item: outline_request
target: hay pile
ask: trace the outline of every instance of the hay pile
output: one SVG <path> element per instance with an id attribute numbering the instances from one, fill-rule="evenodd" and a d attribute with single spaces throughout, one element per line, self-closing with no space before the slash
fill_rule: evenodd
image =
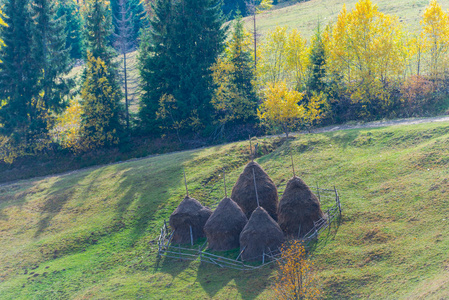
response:
<path id="1" fill-rule="evenodd" d="M 192 228 L 192 234 L 194 243 L 198 239 L 204 237 L 204 233 L 203 229 L 205 224 L 212 213 L 210 209 L 201 205 L 196 199 L 186 196 L 176 209 L 171 215 L 169 221 L 170 227 L 175 230 L 172 239 L 172 243 L 177 244 L 186 244 L 191 242 L 190 227 Z"/>
<path id="2" fill-rule="evenodd" d="M 232 190 L 231 198 L 239 205 L 248 218 L 250 218 L 251 214 L 257 207 L 256 195 L 254 186 L 253 169 L 255 175 L 259 201 L 260 205 L 268 212 L 273 219 L 277 220 L 277 216 L 278 196 L 277 189 L 274 183 L 271 179 L 258 163 L 254 162 L 250 162 L 243 170 Z"/>
<path id="3" fill-rule="evenodd" d="M 242 230 L 248 221 L 241 209 L 234 201 L 229 198 L 224 198 L 219 204 L 206 223 L 204 227 L 204 231 L 208 240 L 209 250 L 224 251 L 240 247 L 239 246 L 239 237 Z"/>
<path id="4" fill-rule="evenodd" d="M 297 177 L 294 177 L 289 180 L 280 201 L 278 211 L 278 223 L 287 236 L 297 238 L 299 232 L 299 237 L 302 237 L 314 227 L 313 221 L 314 223 L 324 216 L 320 206 L 320 203 L 318 199 L 304 182 L 304 181 Z"/>
<path id="5" fill-rule="evenodd" d="M 263 253 L 270 253 L 271 251 L 275 252 L 282 244 L 284 240 L 284 236 L 282 231 L 278 224 L 270 216 L 263 208 L 259 207 L 252 213 L 251 217 L 246 225 L 240 235 L 240 247 L 241 251 L 244 250 L 241 256 L 243 261 L 261 261 Z"/>

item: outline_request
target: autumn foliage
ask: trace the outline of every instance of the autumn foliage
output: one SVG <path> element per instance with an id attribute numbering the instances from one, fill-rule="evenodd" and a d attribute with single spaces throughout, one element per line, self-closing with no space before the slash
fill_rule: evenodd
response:
<path id="1" fill-rule="evenodd" d="M 307 259 L 305 249 L 302 243 L 298 240 L 294 240 L 287 245 L 285 245 L 281 253 L 281 258 L 279 261 L 279 270 L 278 277 L 273 288 L 276 299 L 286 300 L 313 299 L 318 299 L 321 297 L 322 293 L 318 286 L 316 278 L 313 271 L 313 262 Z"/>

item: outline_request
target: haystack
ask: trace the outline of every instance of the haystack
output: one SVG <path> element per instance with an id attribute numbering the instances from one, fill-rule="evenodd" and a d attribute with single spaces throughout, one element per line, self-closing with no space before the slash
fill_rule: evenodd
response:
<path id="1" fill-rule="evenodd" d="M 224 198 L 219 204 L 206 223 L 204 227 L 204 231 L 208 240 L 209 249 L 217 251 L 224 251 L 240 247 L 239 246 L 239 237 L 242 230 L 248 221 L 241 209 L 234 201 L 229 198 Z"/>
<path id="2" fill-rule="evenodd" d="M 250 218 L 252 212 L 258 207 L 255 193 L 253 171 L 254 170 L 256 180 L 257 192 L 259 203 L 270 215 L 273 219 L 277 220 L 277 216 L 278 196 L 277 189 L 274 183 L 268 175 L 257 162 L 250 162 L 243 170 L 232 190 L 231 198 L 239 205 L 248 218 Z"/>
<path id="3" fill-rule="evenodd" d="M 200 238 L 204 237 L 204 226 L 212 212 L 209 208 L 202 206 L 196 199 L 186 196 L 176 209 L 171 215 L 169 221 L 170 227 L 175 230 L 172 239 L 172 243 L 177 244 L 185 244 L 191 242 L 191 232 L 192 230 L 193 242 Z"/>
<path id="4" fill-rule="evenodd" d="M 296 176 L 289 180 L 280 201 L 278 211 L 278 223 L 287 236 L 296 237 L 302 237 L 314 227 L 314 223 L 324 216 L 320 206 L 320 202 L 303 180 Z"/>
<path id="5" fill-rule="evenodd" d="M 240 234 L 240 248 L 243 252 L 241 255 L 243 261 L 261 261 L 262 259 L 263 253 L 267 253 L 276 252 L 282 244 L 284 240 L 284 236 L 282 231 L 278 224 L 270 216 L 265 209 L 258 207 L 252 214 L 248 222 Z"/>

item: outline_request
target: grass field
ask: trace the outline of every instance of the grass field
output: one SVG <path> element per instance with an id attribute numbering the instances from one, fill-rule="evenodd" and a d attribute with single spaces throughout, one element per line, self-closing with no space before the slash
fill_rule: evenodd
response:
<path id="1" fill-rule="evenodd" d="M 300 2 L 293 1 L 279 4 L 269 11 L 258 15 L 257 18 L 257 27 L 262 35 L 277 26 L 287 26 L 290 28 L 297 28 L 305 37 L 309 37 L 314 33 L 319 23 L 322 28 L 328 24 L 335 22 L 339 13 L 345 4 L 348 11 L 353 9 L 358 0 L 310 0 L 312 1 Z M 397 16 L 402 24 L 411 32 L 420 32 L 420 22 L 425 8 L 429 2 L 428 0 L 371 0 L 374 4 L 378 5 L 379 10 L 384 13 Z M 449 0 L 440 0 L 438 1 L 445 11 L 449 8 Z M 252 30 L 252 22 L 248 17 L 246 20 L 246 28 Z"/>
<path id="2" fill-rule="evenodd" d="M 0 299 L 7 299 L 221 299 L 268 299 L 271 295 L 270 285 L 276 273 L 276 268 L 267 268 L 260 272 L 239 272 L 193 262 L 182 262 L 156 258 L 158 229 L 184 196 L 182 166 L 186 168 L 191 194 L 204 204 L 211 205 L 223 197 L 223 186 L 219 175 L 222 168 L 226 166 L 229 191 L 248 160 L 248 143 L 243 142 L 159 156 L 45 178 L 28 180 L 0 186 Z M 293 151 L 297 172 L 310 186 L 330 187 L 334 185 L 339 189 L 344 210 L 340 226 L 334 226 L 322 236 L 311 252 L 325 296 L 330 299 L 342 298 L 406 299 L 411 298 L 444 299 L 449 297 L 449 204 L 449 122 L 406 126 L 338 131 L 329 133 L 301 135 L 292 141 L 284 142 L 275 138 L 258 139 L 260 147 L 258 160 L 281 190 L 291 175 L 289 151 Z"/>

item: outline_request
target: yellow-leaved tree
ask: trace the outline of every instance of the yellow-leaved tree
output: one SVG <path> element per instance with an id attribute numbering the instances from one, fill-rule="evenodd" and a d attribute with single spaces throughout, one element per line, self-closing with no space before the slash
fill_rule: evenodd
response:
<path id="1" fill-rule="evenodd" d="M 435 0 L 431 0 L 424 13 L 421 21 L 422 29 L 422 37 L 424 50 L 427 54 L 427 62 L 430 75 L 432 79 L 442 78 L 448 67 L 449 36 L 449 13 L 443 11 L 441 5 Z"/>
<path id="2" fill-rule="evenodd" d="M 74 98 L 70 100 L 69 105 L 66 110 L 57 117 L 55 126 L 53 130 L 53 136 L 59 143 L 63 148 L 69 149 L 74 152 L 77 152 L 81 150 L 80 146 L 80 129 L 82 112 L 82 108 L 80 103 L 78 99 Z"/>
<path id="3" fill-rule="evenodd" d="M 289 86 L 294 87 L 298 90 L 301 90 L 305 83 L 306 79 L 306 73 L 309 63 L 309 50 L 307 46 L 307 42 L 296 29 L 289 32 L 287 27 L 278 27 L 267 34 L 264 41 L 259 48 L 259 60 L 257 76 L 258 82 L 260 86 L 265 86 L 271 83 L 276 83 L 282 81 L 286 82 Z"/>
<path id="4" fill-rule="evenodd" d="M 285 134 L 286 134 L 287 139 L 290 132 L 297 123 L 299 119 L 305 115 L 305 111 L 304 107 L 298 104 L 303 99 L 303 93 L 288 88 L 286 83 L 282 81 L 270 84 L 269 84 L 265 92 L 265 101 L 260 106 L 257 113 L 260 119 L 269 126 L 275 129 L 280 127 Z"/>
<path id="5" fill-rule="evenodd" d="M 274 284 L 273 290 L 277 299 L 285 300 L 318 299 L 321 297 L 322 293 L 318 286 L 316 277 L 312 269 L 314 264 L 306 258 L 306 253 L 304 247 L 300 241 L 294 240 L 288 245 L 284 246 L 281 254 L 281 258 L 279 261 L 279 270 L 278 277 Z"/>
<path id="6" fill-rule="evenodd" d="M 82 104 L 82 111 L 80 128 L 81 142 L 81 148 L 84 150 L 90 150 L 106 146 L 110 146 L 118 143 L 120 134 L 123 128 L 120 119 L 120 105 L 119 92 L 115 90 L 108 77 L 109 73 L 108 68 L 103 60 L 99 57 L 95 58 L 89 50 L 87 56 L 87 61 L 85 73 L 85 80 L 81 92 Z"/>
<path id="7" fill-rule="evenodd" d="M 3 27 L 8 25 L 4 22 L 3 18 L 4 16 L 4 15 L 2 10 L 0 10 L 0 27 Z M 4 43 L 2 39 L 0 39 L 0 50 L 4 45 Z"/>
<path id="8" fill-rule="evenodd" d="M 400 23 L 396 17 L 381 13 L 371 0 L 360 0 L 352 11 L 347 11 L 345 6 L 340 13 L 337 22 L 325 32 L 325 41 L 327 56 L 327 69 L 331 76 L 338 77 L 342 84 L 346 86 L 351 96 L 352 103 L 360 105 L 360 116 L 368 116 L 372 114 L 377 114 L 391 104 L 389 88 L 404 75 L 408 54 L 407 44 Z"/>

